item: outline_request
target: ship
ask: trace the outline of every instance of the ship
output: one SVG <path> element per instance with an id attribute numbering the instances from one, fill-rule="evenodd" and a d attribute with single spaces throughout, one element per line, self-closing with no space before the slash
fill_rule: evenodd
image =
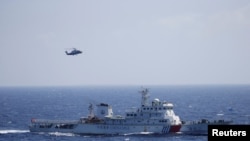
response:
<path id="1" fill-rule="evenodd" d="M 114 114 L 111 105 L 104 103 L 100 103 L 95 105 L 96 110 L 94 110 L 94 105 L 90 104 L 88 108 L 88 113 L 85 117 L 81 117 L 76 120 L 56 120 L 40 119 L 32 118 L 29 127 L 30 132 L 53 132 L 70 133 L 77 134 L 100 135 L 115 135 L 138 134 L 162 134 L 177 133 L 181 130 L 182 123 L 179 116 L 175 114 L 174 110 L 174 106 L 172 103 L 165 101 L 160 101 L 157 97 L 149 102 L 149 92 L 148 88 L 144 88 L 140 91 L 141 95 L 141 105 L 137 108 L 133 107 L 125 111 L 125 113 L 123 116 Z"/>
<path id="2" fill-rule="evenodd" d="M 233 124 L 233 121 L 232 120 L 218 119 L 213 120 L 203 119 L 198 119 L 200 120 L 188 121 L 182 121 L 182 125 L 180 131 L 180 133 L 190 135 L 208 135 L 208 126 L 211 125 L 226 125 Z"/>

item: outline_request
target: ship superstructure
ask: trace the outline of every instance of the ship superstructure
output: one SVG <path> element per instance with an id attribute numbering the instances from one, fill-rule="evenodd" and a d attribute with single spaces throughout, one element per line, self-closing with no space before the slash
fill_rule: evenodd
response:
<path id="1" fill-rule="evenodd" d="M 32 119 L 30 127 L 30 132 L 59 132 L 81 134 L 118 134 L 141 133 L 166 134 L 172 132 L 179 132 L 181 127 L 181 121 L 179 116 L 175 115 L 173 108 L 173 104 L 165 101 L 160 101 L 157 97 L 149 103 L 149 93 L 148 89 L 144 89 L 140 92 L 142 96 L 140 108 L 132 108 L 126 111 L 124 116 L 114 114 L 111 105 L 103 103 L 96 105 L 97 109 L 95 114 L 93 103 L 88 107 L 89 113 L 87 117 L 83 117 L 78 120 L 65 121 L 51 120 Z"/>

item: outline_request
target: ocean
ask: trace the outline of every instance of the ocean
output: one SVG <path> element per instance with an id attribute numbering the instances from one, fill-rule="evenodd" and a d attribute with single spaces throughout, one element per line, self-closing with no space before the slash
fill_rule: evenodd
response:
<path id="1" fill-rule="evenodd" d="M 150 140 L 159 141 L 207 141 L 207 136 L 203 135 L 184 135 L 180 134 L 158 135 L 141 135 L 97 136 L 77 135 L 69 133 L 30 133 L 28 127 L 32 118 L 47 119 L 74 120 L 87 115 L 89 104 L 107 103 L 112 106 L 114 114 L 120 115 L 124 115 L 126 109 L 133 107 L 139 107 L 141 102 L 141 96 L 138 92 L 142 88 L 139 86 L 80 86 L 75 87 L 0 87 L 0 141 L 47 141 L 51 140 L 56 141 L 86 141 L 90 140 L 97 141 L 152 141 Z M 158 97 L 161 101 L 165 100 L 174 104 L 174 111 L 176 115 L 180 116 L 181 120 L 185 121 L 190 120 L 197 120 L 202 118 L 211 119 L 218 119 L 220 118 L 232 120 L 236 124 L 250 124 L 250 85 L 198 85 L 196 86 L 148 86 L 150 94 L 150 100 Z"/>

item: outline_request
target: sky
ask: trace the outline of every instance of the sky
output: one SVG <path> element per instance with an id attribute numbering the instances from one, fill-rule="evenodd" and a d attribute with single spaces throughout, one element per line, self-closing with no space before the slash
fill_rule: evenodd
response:
<path id="1" fill-rule="evenodd" d="M 203 85 L 250 84 L 250 0 L 158 0 L 154 1 L 149 0 L 28 0 L 0 0 L 0 86 L 74 86 L 97 85 Z M 64 51 L 73 47 L 82 50 L 82 54 L 71 56 L 66 55 Z"/>

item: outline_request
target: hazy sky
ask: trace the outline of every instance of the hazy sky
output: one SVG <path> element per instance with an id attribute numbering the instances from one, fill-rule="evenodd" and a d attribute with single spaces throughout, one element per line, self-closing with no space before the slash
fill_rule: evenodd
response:
<path id="1" fill-rule="evenodd" d="M 70 85 L 166 85 L 221 84 L 250 84 L 250 0 L 244 0 L 130 0 L 0 0 L 0 86 L 47 86 Z M 75 56 L 67 56 L 64 51 L 73 47 L 83 50 L 83 54 Z"/>

